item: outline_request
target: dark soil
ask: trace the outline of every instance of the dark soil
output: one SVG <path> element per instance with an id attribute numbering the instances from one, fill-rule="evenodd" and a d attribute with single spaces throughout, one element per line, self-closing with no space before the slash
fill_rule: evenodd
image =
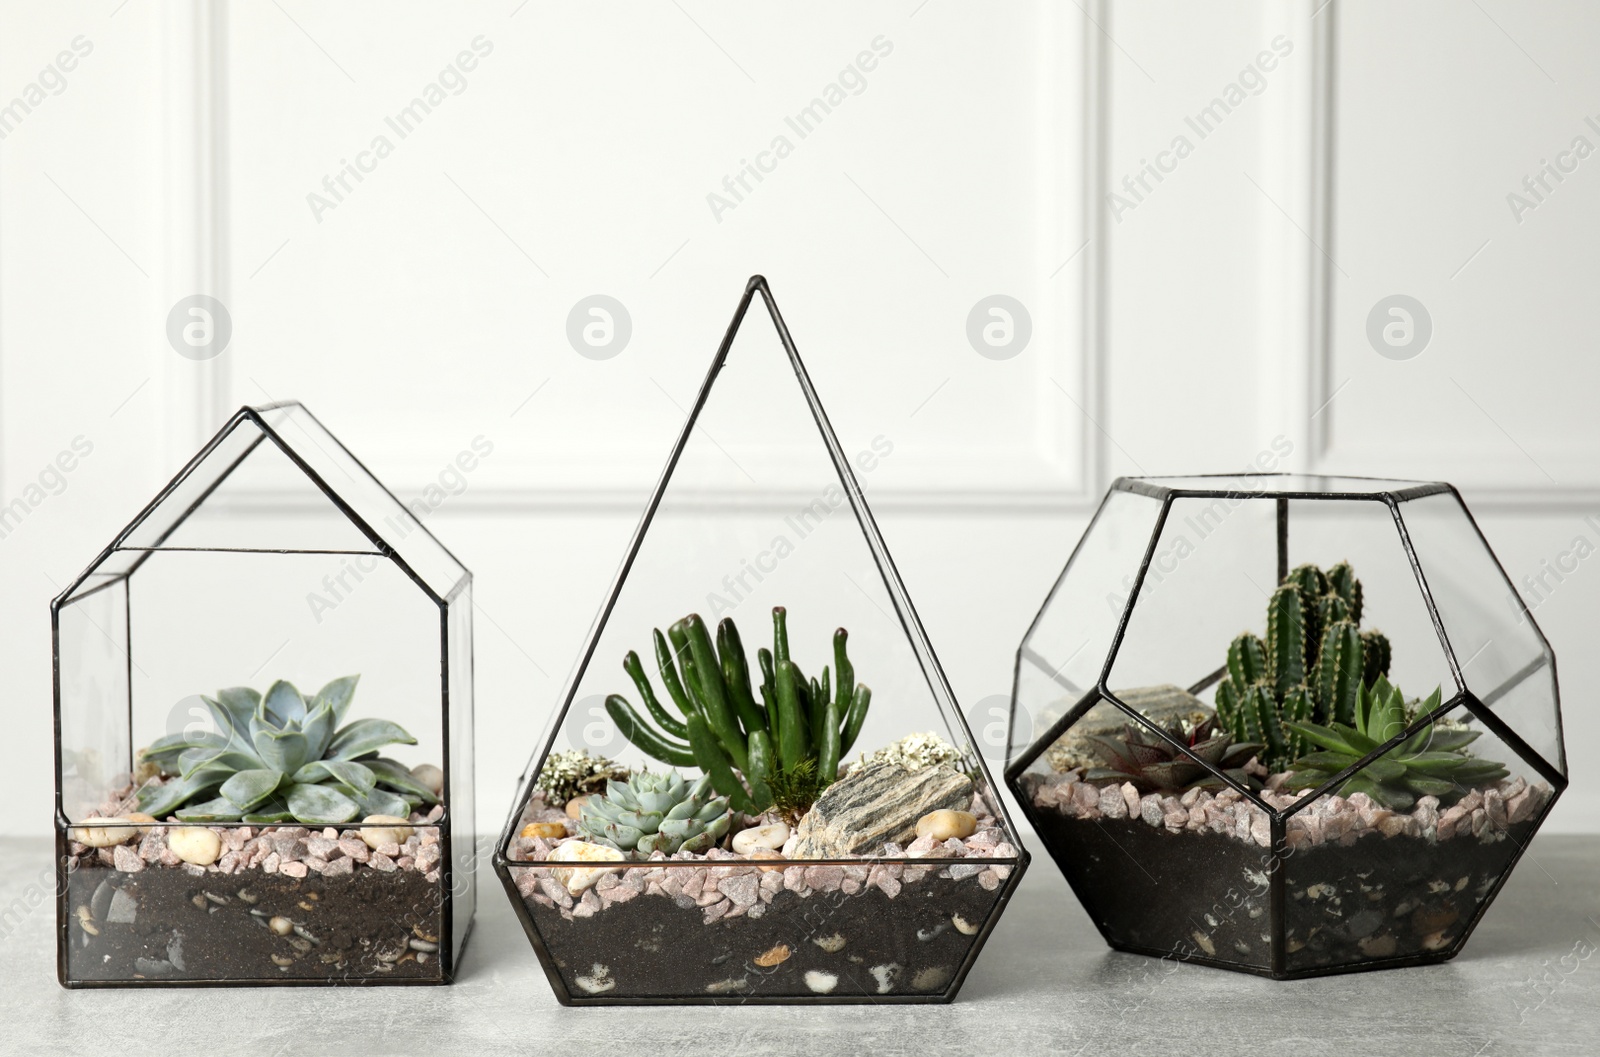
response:
<path id="1" fill-rule="evenodd" d="M 1042 809 L 1032 812 L 1033 821 L 1088 913 L 1112 944 L 1169 953 L 1181 959 L 1204 958 L 1257 970 L 1270 969 L 1273 928 L 1269 880 L 1273 859 L 1268 849 L 1211 832 L 1172 832 L 1135 820 L 1085 820 Z M 1431 843 L 1418 838 L 1367 835 L 1350 846 L 1327 842 L 1283 858 L 1285 888 L 1283 922 L 1286 973 L 1359 967 L 1374 961 L 1407 956 L 1446 957 L 1455 950 L 1487 894 L 1532 833 L 1531 823 L 1512 826 L 1507 839 L 1487 844 L 1473 838 Z"/>
<path id="2" fill-rule="evenodd" d="M 528 902 L 528 910 L 572 997 L 616 1000 L 670 998 L 739 1002 L 750 997 L 848 998 L 854 996 L 910 996 L 941 1000 L 959 975 L 978 937 L 964 934 L 952 921 L 959 915 L 969 930 L 986 924 L 1006 886 L 990 893 L 972 879 L 954 880 L 930 876 L 906 886 L 893 901 L 873 886 L 855 893 L 817 892 L 803 898 L 790 891 L 779 892 L 760 918 L 739 917 L 705 924 L 700 909 L 681 907 L 671 899 L 648 894 L 605 908 L 589 918 L 564 919 L 558 909 Z M 831 991 L 820 992 L 806 982 L 808 972 L 831 974 L 837 980 Z"/>
<path id="3" fill-rule="evenodd" d="M 133 874 L 102 867 L 78 867 L 69 876 L 65 930 L 67 982 L 217 981 L 263 984 L 287 980 L 326 983 L 410 980 L 443 982 L 439 953 L 415 950 L 413 946 L 443 946 L 442 888 L 411 869 L 386 873 L 365 868 L 328 880 L 314 873 L 303 879 L 257 871 L 197 877 L 180 868 L 152 867 Z M 289 919 L 302 930 L 280 937 L 267 923 L 276 915 Z M 81 920 L 79 907 L 89 908 L 89 928 Z"/>

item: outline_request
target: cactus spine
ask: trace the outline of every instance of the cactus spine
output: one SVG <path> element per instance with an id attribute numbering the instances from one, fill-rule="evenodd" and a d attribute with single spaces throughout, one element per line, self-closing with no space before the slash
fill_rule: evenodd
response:
<path id="1" fill-rule="evenodd" d="M 1292 570 L 1269 599 L 1265 640 L 1247 631 L 1230 644 L 1225 675 L 1215 694 L 1218 725 L 1239 741 L 1260 743 L 1262 763 L 1279 771 L 1307 750 L 1303 735 L 1287 724 L 1352 722 L 1361 690 L 1388 672 L 1391 652 L 1388 640 L 1378 631 L 1360 632 L 1358 625 L 1363 607 L 1362 588 L 1348 563 L 1342 562 L 1325 571 L 1307 563 Z"/>

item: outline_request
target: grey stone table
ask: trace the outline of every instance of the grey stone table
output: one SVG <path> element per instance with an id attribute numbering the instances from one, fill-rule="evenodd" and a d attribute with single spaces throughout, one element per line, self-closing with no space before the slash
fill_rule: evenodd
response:
<path id="1" fill-rule="evenodd" d="M 28 909 L 30 899 L 49 892 L 48 848 L 44 840 L 0 840 L 0 965 L 0 1054 L 134 1055 L 453 1054 L 685 1055 L 836 1054 L 861 1055 L 1157 1055 L 1226 1054 L 1244 1057 L 1383 1054 L 1387 1057 L 1499 1057 L 1520 1054 L 1600 1054 L 1600 957 L 1589 956 L 1600 948 L 1600 838 L 1549 836 L 1538 839 L 1460 957 L 1444 965 L 1285 983 L 1109 952 L 1037 845 L 1034 864 L 955 1004 L 947 1006 L 566 1009 L 558 1006 L 492 875 L 481 879 L 479 915 L 457 985 L 446 988 L 282 988 L 65 991 L 54 981 L 53 902 Z"/>

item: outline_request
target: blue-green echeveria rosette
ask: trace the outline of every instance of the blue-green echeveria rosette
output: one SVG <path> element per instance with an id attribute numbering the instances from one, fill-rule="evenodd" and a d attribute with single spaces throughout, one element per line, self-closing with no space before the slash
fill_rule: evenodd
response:
<path id="1" fill-rule="evenodd" d="M 205 824 L 218 822 L 336 824 L 373 814 L 406 817 L 419 805 L 437 803 L 439 798 L 401 763 L 379 755 L 379 749 L 392 744 L 416 745 L 416 739 L 396 723 L 380 718 L 362 718 L 343 725 L 359 676 L 348 676 L 333 680 L 309 698 L 285 681 L 274 682 L 264 695 L 246 686 L 221 690 L 215 698 L 202 696 L 218 730 L 166 735 L 141 752 L 141 760 L 155 765 L 169 780 L 140 789 L 136 808 L 159 819 L 175 814 L 180 821 Z"/>

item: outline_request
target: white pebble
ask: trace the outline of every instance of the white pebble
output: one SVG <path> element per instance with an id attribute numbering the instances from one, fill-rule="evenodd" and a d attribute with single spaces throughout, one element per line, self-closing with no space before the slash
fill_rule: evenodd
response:
<path id="1" fill-rule="evenodd" d="M 137 834 L 140 830 L 132 824 L 132 820 L 118 816 L 101 818 L 97 817 L 85 819 L 81 825 L 73 827 L 69 830 L 69 839 L 93 848 L 111 847 L 123 843 Z"/>
<path id="2" fill-rule="evenodd" d="M 428 788 L 437 796 L 442 795 L 444 778 L 444 774 L 440 768 L 431 764 L 421 764 L 411 770 L 412 777 Z"/>
<path id="3" fill-rule="evenodd" d="M 214 831 L 204 827 L 178 827 L 168 832 L 167 843 L 172 853 L 185 862 L 201 867 L 211 865 L 220 857 L 222 849 L 221 839 Z"/>
<path id="4" fill-rule="evenodd" d="M 815 993 L 824 994 L 831 993 L 837 985 L 838 977 L 834 973 L 817 970 L 811 970 L 805 973 L 804 980 L 809 989 Z"/>
<path id="5" fill-rule="evenodd" d="M 775 851 L 781 849 L 789 839 L 790 828 L 781 822 L 749 828 L 741 831 L 734 836 L 732 842 L 732 851 L 742 855 L 747 855 L 756 850 L 761 849 Z"/>
<path id="6" fill-rule="evenodd" d="M 406 841 L 414 832 L 406 819 L 390 815 L 369 815 L 362 820 L 363 826 L 358 832 L 362 840 L 371 848 L 375 850 L 390 844 L 398 846 Z"/>

